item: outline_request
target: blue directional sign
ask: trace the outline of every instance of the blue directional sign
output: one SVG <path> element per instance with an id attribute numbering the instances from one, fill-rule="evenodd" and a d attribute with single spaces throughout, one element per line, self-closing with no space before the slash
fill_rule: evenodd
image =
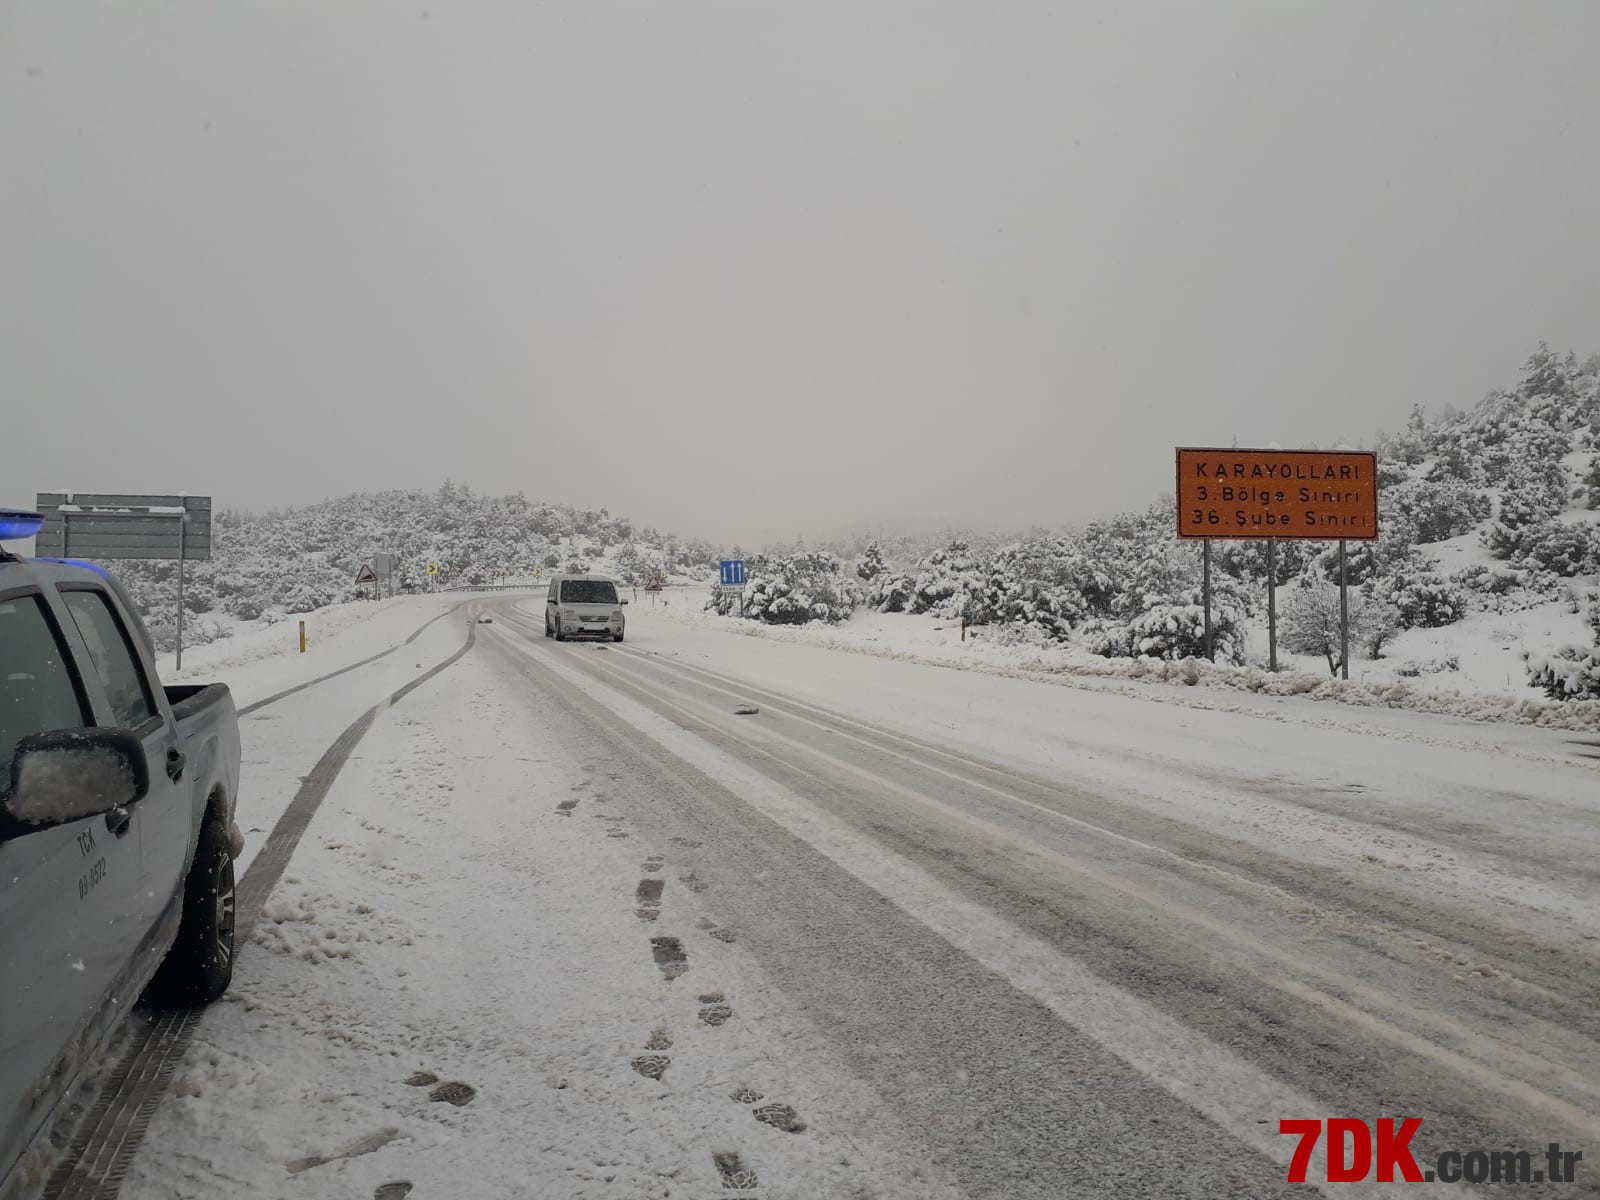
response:
<path id="1" fill-rule="evenodd" d="M 743 587 L 746 582 L 746 570 L 744 560 L 720 560 L 720 582 L 722 586 L 737 587 Z"/>

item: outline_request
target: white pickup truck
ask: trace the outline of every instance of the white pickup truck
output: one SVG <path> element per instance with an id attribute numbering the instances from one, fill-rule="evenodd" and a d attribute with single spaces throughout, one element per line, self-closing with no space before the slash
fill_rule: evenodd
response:
<path id="1" fill-rule="evenodd" d="M 243 845 L 234 817 L 240 758 L 237 715 L 226 685 L 162 687 L 154 669 L 152 641 L 127 597 L 109 573 L 91 564 L 15 557 L 0 544 L 0 1200 L 37 1195 L 43 1136 L 76 1082 L 141 995 L 161 1004 L 200 1005 L 221 995 L 232 978 L 234 920 L 234 861 Z M 0 509 L 0 541 L 32 536 L 36 514 Z"/>

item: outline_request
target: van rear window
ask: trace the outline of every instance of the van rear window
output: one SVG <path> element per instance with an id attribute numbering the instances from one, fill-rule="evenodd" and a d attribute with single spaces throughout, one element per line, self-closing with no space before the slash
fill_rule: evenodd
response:
<path id="1" fill-rule="evenodd" d="M 561 585 L 561 602 L 569 603 L 617 604 L 618 598 L 614 582 L 601 580 L 566 580 Z"/>

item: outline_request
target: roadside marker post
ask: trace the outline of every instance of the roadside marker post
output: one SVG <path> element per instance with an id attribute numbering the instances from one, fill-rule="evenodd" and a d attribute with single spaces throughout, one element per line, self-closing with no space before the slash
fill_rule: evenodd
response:
<path id="1" fill-rule="evenodd" d="M 299 650 L 302 654 L 306 652 L 307 645 L 306 628 L 306 624 L 303 619 L 298 622 L 299 630 Z"/>

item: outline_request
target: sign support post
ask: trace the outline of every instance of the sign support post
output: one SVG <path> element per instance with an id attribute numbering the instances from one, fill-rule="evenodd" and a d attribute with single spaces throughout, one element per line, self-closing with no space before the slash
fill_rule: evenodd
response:
<path id="1" fill-rule="evenodd" d="M 1209 539 L 1202 542 L 1202 552 L 1203 574 L 1202 582 L 1204 621 L 1204 649 L 1207 660 L 1214 662 L 1214 656 L 1211 614 L 1211 543 Z"/>
<path id="2" fill-rule="evenodd" d="M 1276 642 L 1276 616 L 1275 593 L 1276 582 L 1275 541 L 1267 540 L 1267 578 L 1269 633 L 1269 670 L 1274 673 L 1278 670 Z"/>
<path id="3" fill-rule="evenodd" d="M 1348 681 L 1348 637 L 1349 631 L 1348 610 L 1346 541 L 1340 540 L 1338 544 L 1339 550 L 1340 604 L 1340 637 L 1341 653 L 1340 658 L 1342 678 Z"/>
<path id="4" fill-rule="evenodd" d="M 185 558 L 187 519 L 187 509 L 179 513 L 178 548 L 178 594 L 176 628 L 175 671 L 181 671 L 182 665 L 183 631 L 184 623 Z"/>

